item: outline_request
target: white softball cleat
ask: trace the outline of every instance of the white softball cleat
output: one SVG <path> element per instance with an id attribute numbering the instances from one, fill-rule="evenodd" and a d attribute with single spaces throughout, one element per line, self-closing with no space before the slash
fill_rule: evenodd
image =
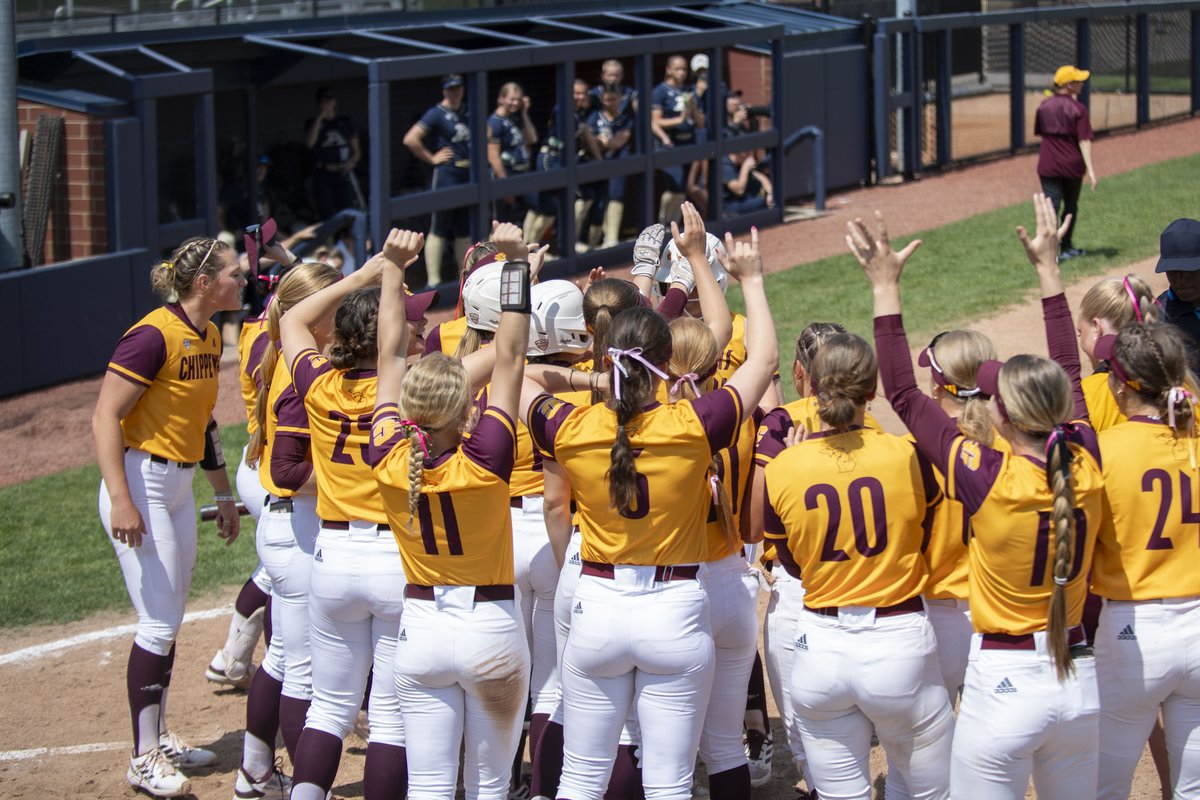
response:
<path id="1" fill-rule="evenodd" d="M 253 664 L 241 666 L 241 674 L 235 677 L 235 668 L 231 668 L 223 657 L 223 651 L 218 651 L 218 657 L 215 657 L 205 671 L 205 676 L 208 681 L 217 684 L 244 690 L 248 690 L 252 681 L 253 675 L 256 668 Z"/>
<path id="2" fill-rule="evenodd" d="M 172 732 L 160 733 L 159 749 L 175 768 L 186 770 L 208 767 L 216 763 L 217 757 L 213 751 L 192 746 L 186 743 L 176 734 Z"/>
<path id="3" fill-rule="evenodd" d="M 758 788 L 769 782 L 772 772 L 773 740 L 758 730 L 748 729 L 745 738 L 745 750 L 748 761 L 751 787 Z"/>
<path id="4" fill-rule="evenodd" d="M 161 748 L 155 748 L 140 756 L 131 756 L 129 768 L 127 772 L 127 781 L 132 787 L 141 789 L 156 797 L 176 797 L 190 793 L 190 783 L 187 777 L 176 769 Z"/>
<path id="5" fill-rule="evenodd" d="M 235 786 L 234 800 L 288 800 L 292 789 L 292 779 L 282 771 L 282 760 L 277 760 L 266 777 L 261 780 L 255 780 L 243 768 L 239 767 L 237 780 Z"/>

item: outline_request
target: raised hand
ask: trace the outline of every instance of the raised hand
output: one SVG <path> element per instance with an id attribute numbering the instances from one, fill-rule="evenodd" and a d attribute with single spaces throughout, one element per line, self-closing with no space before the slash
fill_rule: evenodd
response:
<path id="1" fill-rule="evenodd" d="M 671 226 L 671 235 L 681 255 L 690 262 L 693 256 L 697 257 L 700 261 L 706 260 L 706 232 L 702 217 L 694 205 L 688 201 L 681 206 L 684 222 L 684 229 L 681 233 L 676 222 L 672 221 Z"/>
<path id="2" fill-rule="evenodd" d="M 923 242 L 916 238 L 899 252 L 893 251 L 882 213 L 876 209 L 876 230 L 873 237 L 860 217 L 847 224 L 848 233 L 846 239 L 848 247 L 859 263 L 872 286 L 887 284 L 897 285 L 905 263 Z"/>
<path id="3" fill-rule="evenodd" d="M 381 255 L 392 264 L 402 270 L 415 261 L 424 246 L 424 234 L 411 231 L 393 228 L 389 232 L 382 248 Z"/>
<path id="4" fill-rule="evenodd" d="M 528 260 L 529 253 L 528 248 L 524 241 L 522 229 L 514 224 L 508 222 L 500 223 L 494 220 L 491 241 L 506 255 L 509 260 Z"/>
<path id="5" fill-rule="evenodd" d="M 586 293 L 590 289 L 593 284 L 606 278 L 606 271 L 601 267 L 596 267 L 591 269 L 587 277 L 580 287 L 582 292 Z"/>
<path id="6" fill-rule="evenodd" d="M 750 242 L 735 241 L 730 233 L 726 233 L 725 246 L 728 253 L 728 259 L 722 263 L 727 272 L 740 282 L 763 274 L 763 263 L 759 247 L 757 227 L 752 227 L 750 233 Z"/>
<path id="7" fill-rule="evenodd" d="M 1054 202 L 1044 194 L 1037 193 L 1032 196 L 1036 225 L 1036 234 L 1031 240 L 1025 226 L 1016 226 L 1016 233 L 1024 248 L 1028 259 L 1033 266 L 1042 268 L 1057 265 L 1060 241 L 1069 227 L 1072 215 L 1066 214 L 1060 226 Z"/>
<path id="8" fill-rule="evenodd" d="M 536 283 L 539 274 L 545 262 L 550 246 L 549 244 L 538 246 L 537 243 L 531 243 L 528 247 L 529 252 L 528 257 L 528 261 L 530 265 L 530 277 L 531 283 Z"/>

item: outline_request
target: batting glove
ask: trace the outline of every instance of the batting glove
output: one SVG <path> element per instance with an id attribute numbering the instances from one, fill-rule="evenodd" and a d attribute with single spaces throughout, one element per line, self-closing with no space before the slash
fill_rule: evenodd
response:
<path id="1" fill-rule="evenodd" d="M 668 279 L 669 284 L 680 284 L 686 293 L 690 294 L 695 286 L 695 278 L 689 261 L 685 258 L 681 256 L 672 263 Z"/>
<path id="2" fill-rule="evenodd" d="M 667 230 L 662 224 L 656 223 L 642 230 L 637 239 L 633 251 L 633 258 L 634 264 L 631 271 L 633 276 L 645 276 L 653 278 L 654 274 L 658 268 L 667 235 Z"/>

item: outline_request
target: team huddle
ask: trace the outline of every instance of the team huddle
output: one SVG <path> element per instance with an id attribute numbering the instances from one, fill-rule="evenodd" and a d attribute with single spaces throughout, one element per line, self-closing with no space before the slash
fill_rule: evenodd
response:
<path id="1" fill-rule="evenodd" d="M 239 593 L 227 642 L 207 670 L 211 680 L 247 688 L 246 727 L 234 798 L 322 800 L 334 784 L 344 741 L 366 710 L 365 798 L 452 799 L 461 781 L 467 800 L 691 798 L 703 762 L 709 797 L 745 800 L 771 776 L 765 684 L 773 691 L 804 798 L 870 798 L 872 738 L 888 756 L 886 798 L 1023 798 L 1031 776 L 1040 798 L 1125 798 L 1148 737 L 1161 724 L 1175 797 L 1200 797 L 1200 680 L 1191 650 L 1200 633 L 1200 573 L 1193 567 L 1200 478 L 1189 345 L 1176 328 L 1161 321 L 1150 288 L 1136 276 L 1097 282 L 1072 318 L 1057 265 L 1062 226 L 1049 199 L 1035 197 L 1036 232 L 1017 231 L 1040 285 L 1048 353 L 998 361 L 992 341 L 974 330 L 943 331 L 919 352 L 929 393 L 919 388 L 901 315 L 900 274 L 920 242 L 893 251 L 883 224 L 850 223 L 847 243 L 869 282 L 874 304 L 874 345 L 832 321 L 810 323 L 798 337 L 790 376 L 799 400 L 783 403 L 778 347 L 755 230 L 748 242 L 708 235 L 697 209 L 685 203 L 683 228 L 651 226 L 638 238 L 630 281 L 593 271 L 584 285 L 536 278 L 546 253 L 505 222 L 465 255 L 457 317 L 426 332 L 431 293 L 409 294 L 403 272 L 422 253 L 424 235 L 393 229 L 379 253 L 349 278 L 272 245 L 264 256 L 285 268 L 262 318 L 245 322 L 238 353 L 250 438 L 237 473 L 236 490 L 255 520 L 259 568 Z M 213 422 L 217 376 L 180 366 L 221 351 L 213 313 L 238 308 L 244 279 L 232 248 L 195 238 L 153 269 L 153 285 L 167 304 L 134 325 L 117 346 L 93 417 L 102 475 L 100 507 L 139 619 L 127 673 L 134 742 L 128 782 L 161 798 L 189 793 L 188 773 L 217 761 L 171 732 L 164 715 L 175 647 L 197 548 L 191 477 L 201 466 L 216 492 L 218 533 L 231 543 L 240 521 Z M 868 410 L 879 383 L 910 435 L 886 434 Z M 746 313 L 732 314 L 723 294 L 731 280 L 740 285 Z M 257 671 L 250 658 L 265 627 L 269 645 Z M 286 776 L 274 749 L 281 737 L 295 771 Z M 764 623 L 757 612 L 760 586 L 771 591 Z M 1081 378 L 1080 343 L 1096 371 Z"/>

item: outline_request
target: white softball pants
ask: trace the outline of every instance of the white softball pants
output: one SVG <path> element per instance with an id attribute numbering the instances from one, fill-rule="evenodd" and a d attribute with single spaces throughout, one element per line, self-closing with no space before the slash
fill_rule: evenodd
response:
<path id="1" fill-rule="evenodd" d="M 256 546 L 259 559 L 272 581 L 272 637 L 269 647 L 283 654 L 283 695 L 294 699 L 310 700 L 312 696 L 312 670 L 310 646 L 308 601 L 312 561 L 319 523 L 316 513 L 316 497 L 312 495 L 298 495 L 292 498 L 293 511 L 264 509 L 256 531 Z"/>
<path id="2" fill-rule="evenodd" d="M 353 728 L 372 666 L 374 670 L 369 707 L 370 741 L 404 747 L 404 730 L 393 678 L 396 642 L 404 603 L 405 578 L 396 539 L 388 528 L 380 532 L 376 523 L 351 521 L 349 530 L 319 529 L 311 575 L 309 602 L 313 694 L 305 725 L 343 739 Z"/>
<path id="3" fill-rule="evenodd" d="M 969 604 L 966 600 L 925 598 L 927 616 L 935 634 L 937 654 L 942 680 L 952 706 L 956 703 L 963 685 L 969 657 L 973 632 Z"/>
<path id="4" fill-rule="evenodd" d="M 414 733 L 406 743 L 409 781 L 408 800 L 452 800 L 455 795 L 460 747 L 464 749 L 463 771 L 466 800 L 507 800 L 512 766 L 524 720 L 530 662 L 518 600 L 474 602 L 474 586 L 436 586 L 436 600 L 407 599 L 403 608 L 403 620 L 396 648 L 395 683 L 405 729 Z"/>
<path id="5" fill-rule="evenodd" d="M 807 762 L 800 732 L 795 726 L 795 715 L 792 704 L 790 687 L 796 625 L 803 609 L 804 587 L 801 581 L 793 577 L 777 563 L 772 575 L 774 579 L 764 622 L 764 659 L 768 682 L 777 708 L 783 720 L 793 764 L 811 788 L 813 780 L 807 770 Z"/>
<path id="6" fill-rule="evenodd" d="M 634 709 L 640 726 L 644 788 L 647 800 L 690 800 L 693 774 L 704 714 L 713 680 L 714 651 L 706 596 L 698 581 L 654 582 L 654 566 L 616 566 L 613 579 L 582 575 L 574 594 L 571 626 L 561 672 L 564 703 L 564 767 L 558 797 L 573 800 L 600 800 L 605 794 L 617 750 L 622 727 Z"/>
<path id="7" fill-rule="evenodd" d="M 702 564 L 699 579 L 707 597 L 714 650 L 714 665 L 712 687 L 699 742 L 699 753 L 709 774 L 716 774 L 747 764 L 743 738 L 743 726 L 746 710 L 748 684 L 757 648 L 758 630 L 757 602 L 759 587 L 758 579 L 739 551 L 720 561 Z"/>
<path id="8" fill-rule="evenodd" d="M 132 449 L 125 452 L 125 473 L 132 501 L 142 516 L 145 530 L 141 545 L 134 548 L 112 538 L 110 497 L 106 485 L 101 481 L 98 501 L 100 518 L 116 553 L 128 593 L 138 617 L 135 641 L 142 649 L 160 656 L 168 655 L 181 627 L 196 560 L 197 544 L 197 521 L 192 490 L 195 468 L 182 468 L 173 462 L 162 464 L 151 461 L 148 452 Z"/>
<path id="9" fill-rule="evenodd" d="M 514 543 L 515 582 L 521 594 L 521 611 L 532 660 L 530 689 L 533 702 L 533 713 L 549 715 L 554 711 L 558 696 L 558 656 L 555 627 L 555 594 L 559 576 L 559 569 L 550 546 L 542 510 L 543 501 L 540 495 L 522 497 L 522 508 L 511 508 Z"/>
<path id="10" fill-rule="evenodd" d="M 1128 798 L 1133 774 L 1161 706 L 1175 800 L 1200 798 L 1200 597 L 1185 597 L 1139 602 L 1105 601 L 1094 645 L 1100 705 L 1098 798 L 1109 800 Z"/>
<path id="11" fill-rule="evenodd" d="M 258 469 L 247 464 L 246 457 L 247 446 L 243 448 L 242 457 L 235 476 L 235 484 L 238 495 L 247 508 L 249 513 L 257 523 L 261 517 L 267 493 L 260 480 Z"/>
<path id="12" fill-rule="evenodd" d="M 1045 632 L 1034 633 L 1036 651 L 981 649 L 981 635 L 974 635 L 953 744 L 951 775 L 952 796 L 977 800 L 1018 800 L 1024 798 L 1031 774 L 1040 800 L 1075 800 L 1096 797 L 1099 730 L 1099 705 L 1094 657 L 1075 658 L 1073 675 L 1060 683 L 1045 644 Z"/>
<path id="13" fill-rule="evenodd" d="M 843 609 L 839 617 L 829 617 L 806 611 L 801 612 L 796 629 L 790 688 L 796 726 L 801 734 L 809 768 L 821 798 L 869 800 L 872 790 L 869 765 L 870 741 L 873 726 L 893 768 L 899 772 L 910 797 L 930 800 L 949 797 L 949 764 L 947 756 L 955 723 L 939 673 L 933 631 L 923 612 L 877 617 L 874 608 Z"/>

